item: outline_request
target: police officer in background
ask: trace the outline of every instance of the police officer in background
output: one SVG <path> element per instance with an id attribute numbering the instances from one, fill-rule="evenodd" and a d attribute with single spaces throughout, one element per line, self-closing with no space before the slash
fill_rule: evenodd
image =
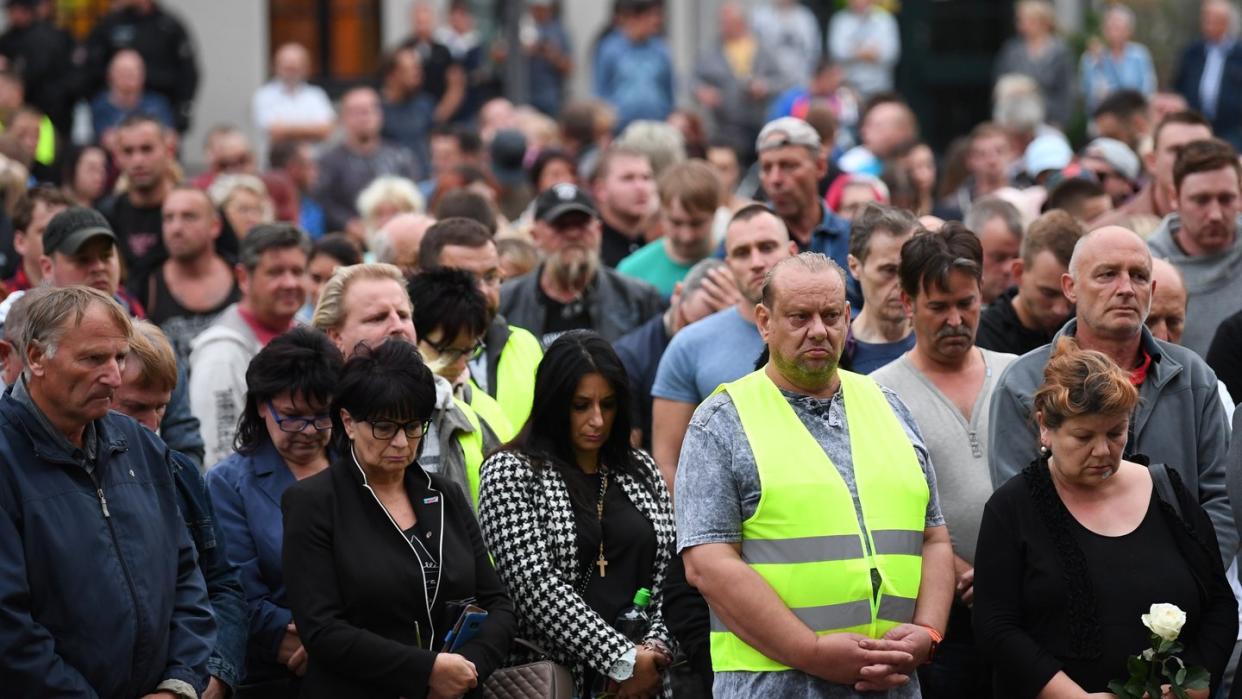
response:
<path id="1" fill-rule="evenodd" d="M 722 387 L 695 411 L 683 445 L 675 488 L 678 541 L 690 584 L 701 590 L 711 609 L 711 649 L 715 696 L 726 699 L 766 696 L 838 697 L 876 691 L 887 697 L 919 697 L 916 667 L 930 659 L 943 632 L 954 591 L 953 556 L 949 535 L 939 508 L 933 468 L 914 420 L 900 399 L 865 376 L 837 369 L 850 317 L 844 270 L 820 253 L 804 253 L 776 264 L 767 277 L 755 319 L 772 358 L 764 368 Z"/>

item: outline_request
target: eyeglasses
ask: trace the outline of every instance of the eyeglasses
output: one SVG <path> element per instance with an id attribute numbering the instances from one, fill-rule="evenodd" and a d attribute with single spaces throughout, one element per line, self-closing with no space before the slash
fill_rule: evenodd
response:
<path id="1" fill-rule="evenodd" d="M 413 421 L 401 423 L 392 420 L 374 419 L 367 419 L 366 422 L 370 424 L 373 437 L 378 440 L 390 440 L 394 438 L 399 430 L 403 431 L 408 441 L 422 438 L 430 428 L 431 420 L 421 421 Z"/>
<path id="2" fill-rule="evenodd" d="M 464 356 L 468 361 L 472 361 L 480 355 L 486 347 L 484 343 L 481 339 L 476 341 L 472 347 L 466 350 L 439 346 L 428 341 L 426 344 L 436 351 L 439 356 L 449 364 L 455 363 Z"/>
<path id="3" fill-rule="evenodd" d="M 322 431 L 330 429 L 333 425 L 330 416 L 325 414 L 316 415 L 309 418 L 303 417 L 282 416 L 271 401 L 267 401 L 266 406 L 281 431 L 288 433 L 301 433 L 308 427 L 313 425 L 316 431 Z"/>

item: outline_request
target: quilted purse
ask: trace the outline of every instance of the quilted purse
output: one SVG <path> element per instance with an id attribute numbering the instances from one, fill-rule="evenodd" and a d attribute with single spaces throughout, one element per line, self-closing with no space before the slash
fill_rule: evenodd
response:
<path id="1" fill-rule="evenodd" d="M 522 639 L 514 639 L 514 643 L 525 646 L 543 658 L 534 662 L 495 670 L 484 684 L 482 694 L 485 699 L 571 699 L 574 688 L 572 676 L 567 668 L 547 658 L 547 653 L 536 645 Z"/>

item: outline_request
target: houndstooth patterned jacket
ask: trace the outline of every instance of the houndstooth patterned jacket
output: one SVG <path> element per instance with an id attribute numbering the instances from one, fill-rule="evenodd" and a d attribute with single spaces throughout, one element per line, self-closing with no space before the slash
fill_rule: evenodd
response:
<path id="1" fill-rule="evenodd" d="M 481 528 L 501 580 L 507 585 L 519 617 L 519 636 L 540 645 L 555 661 L 571 668 L 580 696 L 586 666 L 605 674 L 633 644 L 590 608 L 577 593 L 583 572 L 577 564 L 575 519 L 566 484 L 556 467 L 533 467 L 526 456 L 508 451 L 495 454 L 483 464 L 478 511 Z M 663 582 L 675 544 L 675 526 L 668 491 L 653 460 L 644 452 L 636 452 L 647 473 L 642 482 L 633 476 L 613 473 L 630 501 L 652 523 L 657 541 L 648 638 L 659 640 L 672 647 L 673 643 L 662 617 Z M 510 662 L 526 662 L 530 659 L 514 654 Z"/>

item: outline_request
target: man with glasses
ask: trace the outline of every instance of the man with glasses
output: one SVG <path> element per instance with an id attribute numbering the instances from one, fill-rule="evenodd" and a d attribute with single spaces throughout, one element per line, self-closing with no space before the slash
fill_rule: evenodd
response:
<path id="1" fill-rule="evenodd" d="M 592 329 L 611 342 L 663 310 L 665 303 L 656 289 L 645 282 L 628 278 L 600 264 L 601 226 L 594 204 L 584 191 L 572 184 L 558 184 L 542 192 L 535 201 L 535 223 L 532 233 L 536 245 L 544 253 L 545 261 L 530 273 L 505 283 L 501 290 L 500 310 L 508 320 L 534 332 L 545 347 L 567 330 Z"/>
<path id="2" fill-rule="evenodd" d="M 496 433 L 505 443 L 518 433 L 495 399 L 471 384 L 468 363 L 482 354 L 484 336 L 488 327 L 488 302 L 476 285 L 474 277 L 467 271 L 448 268 L 437 268 L 417 274 L 409 283 L 409 293 L 414 306 L 414 323 L 419 350 L 430 369 L 453 385 L 455 395 L 463 399 Z"/>
<path id="3" fill-rule="evenodd" d="M 529 331 L 511 324 L 499 313 L 501 284 L 504 278 L 496 245 L 484 225 L 475 221 L 462 218 L 448 218 L 430 227 L 423 239 L 419 252 L 420 265 L 426 270 L 441 267 L 463 270 L 472 274 L 479 290 L 486 300 L 489 319 L 481 353 L 468 360 L 469 378 L 476 391 L 495 399 L 513 428 L 520 430 L 530 413 L 533 397 L 535 374 L 543 353 L 539 341 Z"/>

